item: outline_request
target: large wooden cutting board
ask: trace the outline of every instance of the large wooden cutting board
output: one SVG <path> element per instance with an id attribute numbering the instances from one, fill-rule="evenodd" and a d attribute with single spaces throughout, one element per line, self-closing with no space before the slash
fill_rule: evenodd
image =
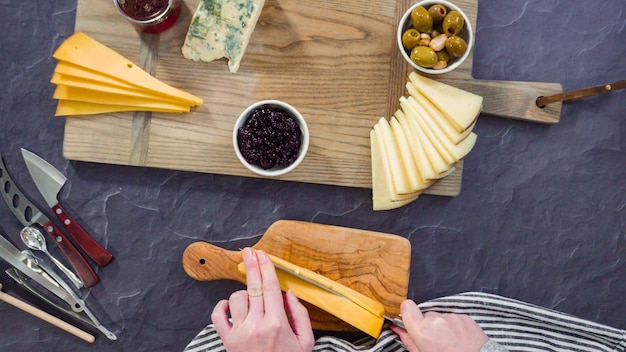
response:
<path id="1" fill-rule="evenodd" d="M 280 220 L 271 225 L 259 241 L 252 247 L 264 251 L 339 282 L 382 303 L 385 307 L 386 313 L 393 316 L 399 314 L 400 303 L 407 297 L 411 252 L 410 242 L 405 238 L 394 235 L 357 229 L 298 221 Z M 187 274 L 196 280 L 207 281 L 225 279 L 235 280 L 245 283 L 245 276 L 238 271 L 237 265 L 243 261 L 241 252 L 222 249 L 205 242 L 197 242 L 188 246 L 183 255 L 182 263 Z M 309 305 L 309 313 L 315 329 L 338 331 L 352 331 L 354 328 L 323 311 Z"/>
<path id="2" fill-rule="evenodd" d="M 158 37 L 137 34 L 109 0 L 77 0 L 76 30 L 84 32 L 136 62 L 167 83 L 202 97 L 206 103 L 187 115 L 127 113 L 67 118 L 63 153 L 67 159 L 256 177 L 239 163 L 232 146 L 232 131 L 236 117 L 251 103 L 265 99 L 279 99 L 290 103 L 301 111 L 308 123 L 311 135 L 309 152 L 303 163 L 294 171 L 279 178 L 283 180 L 366 188 L 371 188 L 371 173 L 369 131 L 381 116 L 390 117 L 398 107 L 398 98 L 404 94 L 407 74 L 411 70 L 398 51 L 395 36 L 398 19 L 414 1 L 344 0 L 299 1 L 295 0 L 267 0 L 240 69 L 236 74 L 229 74 L 225 60 L 208 63 L 185 60 L 180 53 L 188 25 L 199 0 L 185 0 L 181 17 L 175 26 Z M 472 56 L 459 69 L 438 78 L 485 97 L 483 111 L 487 114 L 553 124 L 559 120 L 561 105 L 556 103 L 542 110 L 533 105 L 535 97 L 561 92 L 561 85 L 541 83 L 480 81 L 471 77 Z M 457 195 L 461 190 L 462 168 L 461 162 L 456 171 L 430 188 L 426 193 L 444 195 Z M 477 0 L 456 0 L 457 4 L 466 11 L 476 29 Z"/>

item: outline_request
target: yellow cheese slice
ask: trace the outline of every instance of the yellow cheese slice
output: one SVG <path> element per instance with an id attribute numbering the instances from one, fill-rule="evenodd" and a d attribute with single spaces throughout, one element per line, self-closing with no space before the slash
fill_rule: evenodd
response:
<path id="1" fill-rule="evenodd" d="M 143 90 L 153 95 L 154 93 L 148 90 L 145 90 L 140 87 L 125 82 L 113 77 L 104 75 L 98 72 L 63 61 L 59 61 L 55 67 L 54 72 L 67 77 L 73 77 L 80 78 L 109 85 L 135 90 Z"/>
<path id="2" fill-rule="evenodd" d="M 390 170 L 390 174 L 392 182 L 392 200 L 402 200 L 401 194 L 402 195 L 413 193 L 402 161 L 397 143 L 393 135 L 388 121 L 383 116 L 374 127 L 380 144 L 379 146 L 383 153 L 384 157 Z"/>
<path id="3" fill-rule="evenodd" d="M 86 102 L 67 100 L 59 100 L 57 104 L 57 108 L 54 116 L 65 116 L 88 115 L 117 112 L 134 111 L 149 111 L 162 112 L 179 113 L 182 111 L 176 110 L 155 108 L 149 109 L 142 107 L 122 105 L 98 104 Z"/>
<path id="4" fill-rule="evenodd" d="M 466 156 L 472 149 L 459 148 L 458 145 L 449 140 L 433 119 L 431 115 L 424 111 L 422 113 L 415 115 L 418 119 L 419 125 L 424 126 L 433 139 L 437 140 L 439 146 L 444 149 L 451 158 L 451 164 L 454 164 Z M 416 109 L 416 111 L 421 108 L 417 102 L 413 97 L 405 98 L 402 100 L 408 105 Z M 463 146 L 467 147 L 468 143 L 464 143 Z M 473 147 L 472 143 L 471 147 Z"/>
<path id="5" fill-rule="evenodd" d="M 394 116 L 398 121 L 405 132 L 410 147 L 412 151 L 413 157 L 416 163 L 423 182 L 431 184 L 435 180 L 439 179 L 438 173 L 434 169 L 424 149 L 423 145 L 419 140 L 419 138 L 412 134 L 412 129 L 409 125 L 406 115 L 401 110 L 397 110 Z"/>
<path id="6" fill-rule="evenodd" d="M 430 186 L 430 183 L 424 182 L 423 178 L 420 173 L 410 147 L 409 144 L 408 138 L 405 134 L 405 132 L 396 117 L 392 117 L 389 121 L 390 126 L 399 148 L 399 150 L 406 173 L 408 177 L 412 192 L 422 191 Z"/>
<path id="7" fill-rule="evenodd" d="M 379 146 L 378 138 L 374 129 L 370 131 L 370 132 L 372 171 L 372 190 L 373 210 L 376 211 L 396 209 L 413 201 L 418 198 L 419 194 L 412 197 L 401 200 L 393 201 L 391 195 L 393 192 L 390 171 L 384 159 L 385 157 Z"/>
<path id="8" fill-rule="evenodd" d="M 79 101 L 99 104 L 122 105 L 141 107 L 148 109 L 165 109 L 186 112 L 190 111 L 189 105 L 175 104 L 161 101 L 160 99 L 132 97 L 122 95 L 102 92 L 86 89 L 61 85 L 55 88 L 53 95 L 53 99 Z"/>
<path id="9" fill-rule="evenodd" d="M 161 98 L 155 96 L 152 92 L 148 92 L 140 90 L 132 89 L 110 85 L 96 81 L 79 77 L 66 76 L 66 75 L 54 72 L 50 82 L 58 86 L 65 86 L 100 91 L 105 93 L 125 95 L 130 97 L 147 98 L 153 99 L 157 98 L 163 101 L 175 104 L 179 104 L 183 103 L 188 105 L 187 103 L 178 99 L 174 99 L 165 97 Z"/>
<path id="10" fill-rule="evenodd" d="M 475 126 L 477 119 L 473 122 L 471 126 L 460 134 L 449 121 L 436 106 L 435 106 L 415 88 L 414 84 L 408 83 L 406 85 L 407 90 L 412 98 L 416 100 L 425 113 L 431 115 L 439 127 L 452 143 L 457 144 L 468 136 Z"/>
<path id="11" fill-rule="evenodd" d="M 112 77 L 157 93 L 164 93 L 168 95 L 176 96 L 185 101 L 192 106 L 202 105 L 202 99 L 181 90 L 172 87 L 155 78 L 145 71 L 116 52 L 81 32 L 76 32 L 64 41 L 54 53 L 53 57 L 59 61 L 66 62 Z"/>
<path id="12" fill-rule="evenodd" d="M 286 271 L 278 270 L 276 272 L 280 284 L 281 290 L 286 292 L 290 290 L 300 299 L 305 301 L 331 314 L 373 337 L 377 338 L 380 334 L 384 323 L 384 319 L 382 315 L 377 315 L 346 298 L 335 294 L 323 288 L 319 287 L 296 276 Z M 239 263 L 238 269 L 241 273 L 245 274 L 245 267 L 243 263 Z M 334 284 L 340 285 L 338 282 Z"/>
<path id="13" fill-rule="evenodd" d="M 412 72 L 409 76 L 409 80 L 415 87 L 420 92 L 434 104 L 453 125 L 458 132 L 462 132 L 468 129 L 474 122 L 480 113 L 482 106 L 483 97 L 477 95 L 455 87 L 427 78 L 416 73 Z"/>

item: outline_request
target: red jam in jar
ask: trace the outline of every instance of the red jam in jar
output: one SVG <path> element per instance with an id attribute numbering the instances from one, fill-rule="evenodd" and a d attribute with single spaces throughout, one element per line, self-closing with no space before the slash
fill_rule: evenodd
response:
<path id="1" fill-rule="evenodd" d="M 181 0 L 113 0 L 119 11 L 131 22 L 138 31 L 156 34 L 164 31 L 172 26 L 177 20 L 180 14 L 181 6 Z"/>

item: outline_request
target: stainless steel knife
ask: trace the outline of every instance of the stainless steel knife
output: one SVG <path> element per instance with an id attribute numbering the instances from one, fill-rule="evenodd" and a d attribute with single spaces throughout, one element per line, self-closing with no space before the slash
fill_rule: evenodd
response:
<path id="1" fill-rule="evenodd" d="M 48 205 L 53 211 L 70 235 L 80 247 L 94 262 L 103 267 L 111 262 L 113 255 L 104 248 L 85 231 L 67 212 L 61 205 L 58 199 L 58 194 L 65 183 L 67 179 L 63 174 L 39 156 L 25 149 L 21 149 L 22 154 L 28 170 L 33 180 L 39 191 Z"/>
<path id="2" fill-rule="evenodd" d="M 352 299 L 326 285 L 324 285 L 314 280 L 313 280 L 299 272 L 288 267 L 280 264 L 281 263 L 274 262 L 276 269 L 281 270 L 291 275 L 293 275 L 299 279 L 304 281 L 310 284 L 342 298 L 347 300 L 352 301 Z M 406 330 L 406 329 L 400 315 L 392 317 L 383 313 L 383 318 L 393 324 L 401 328 Z"/>
<path id="3" fill-rule="evenodd" d="M 84 286 L 88 288 L 93 286 L 99 282 L 99 278 L 90 265 L 72 243 L 53 223 L 49 218 L 45 215 L 27 198 L 23 195 L 9 175 L 1 155 L 0 156 L 0 181 L 2 185 L 0 189 L 0 193 L 11 211 L 23 226 L 33 226 L 33 224 L 37 224 L 42 227 L 52 240 L 58 246 L 83 282 Z"/>
<path id="4" fill-rule="evenodd" d="M 78 302 L 72 298 L 68 292 L 66 291 L 39 266 L 30 260 L 26 254 L 18 250 L 10 241 L 0 234 L 0 257 L 20 272 L 25 275 L 50 292 L 68 304 L 73 311 L 82 311 L 82 308 Z"/>

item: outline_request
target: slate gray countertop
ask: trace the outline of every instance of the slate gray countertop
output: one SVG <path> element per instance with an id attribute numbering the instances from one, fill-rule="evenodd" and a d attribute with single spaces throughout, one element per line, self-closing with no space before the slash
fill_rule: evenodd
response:
<path id="1" fill-rule="evenodd" d="M 564 104 L 560 123 L 550 126 L 482 115 L 476 127 L 478 143 L 465 162 L 462 191 L 458 197 L 425 196 L 403 208 L 387 212 L 372 212 L 369 190 L 206 174 L 66 161 L 62 155 L 64 118 L 54 116 L 53 86 L 48 82 L 55 63 L 50 54 L 74 30 L 75 0 L 37 1 L 0 0 L 3 20 L 0 24 L 0 151 L 11 174 L 25 193 L 43 205 L 21 159 L 20 147 L 41 155 L 69 177 L 60 197 L 70 212 L 116 256 L 112 264 L 98 271 L 102 281 L 90 291 L 87 302 L 106 311 L 101 320 L 120 337 L 113 343 L 96 332 L 97 340 L 92 346 L 50 325 L 5 304 L 0 304 L 0 351 L 180 351 L 193 336 L 209 322 L 213 304 L 243 286 L 232 282 L 196 282 L 185 275 L 181 265 L 181 254 L 188 244 L 201 239 L 231 250 L 255 243 L 268 226 L 278 219 L 292 219 L 392 233 L 408 238 L 413 248 L 409 297 L 419 301 L 465 291 L 483 291 L 518 299 L 626 330 L 626 103 L 626 90 Z M 480 0 L 473 76 L 484 79 L 559 82 L 567 91 L 626 79 L 626 3 L 622 0 L 540 0 L 512 1 Z M 18 247 L 19 224 L 4 204 L 0 208 L 0 228 Z M 2 262 L 0 275 L 3 291 L 35 302 L 3 272 L 7 265 Z"/>

